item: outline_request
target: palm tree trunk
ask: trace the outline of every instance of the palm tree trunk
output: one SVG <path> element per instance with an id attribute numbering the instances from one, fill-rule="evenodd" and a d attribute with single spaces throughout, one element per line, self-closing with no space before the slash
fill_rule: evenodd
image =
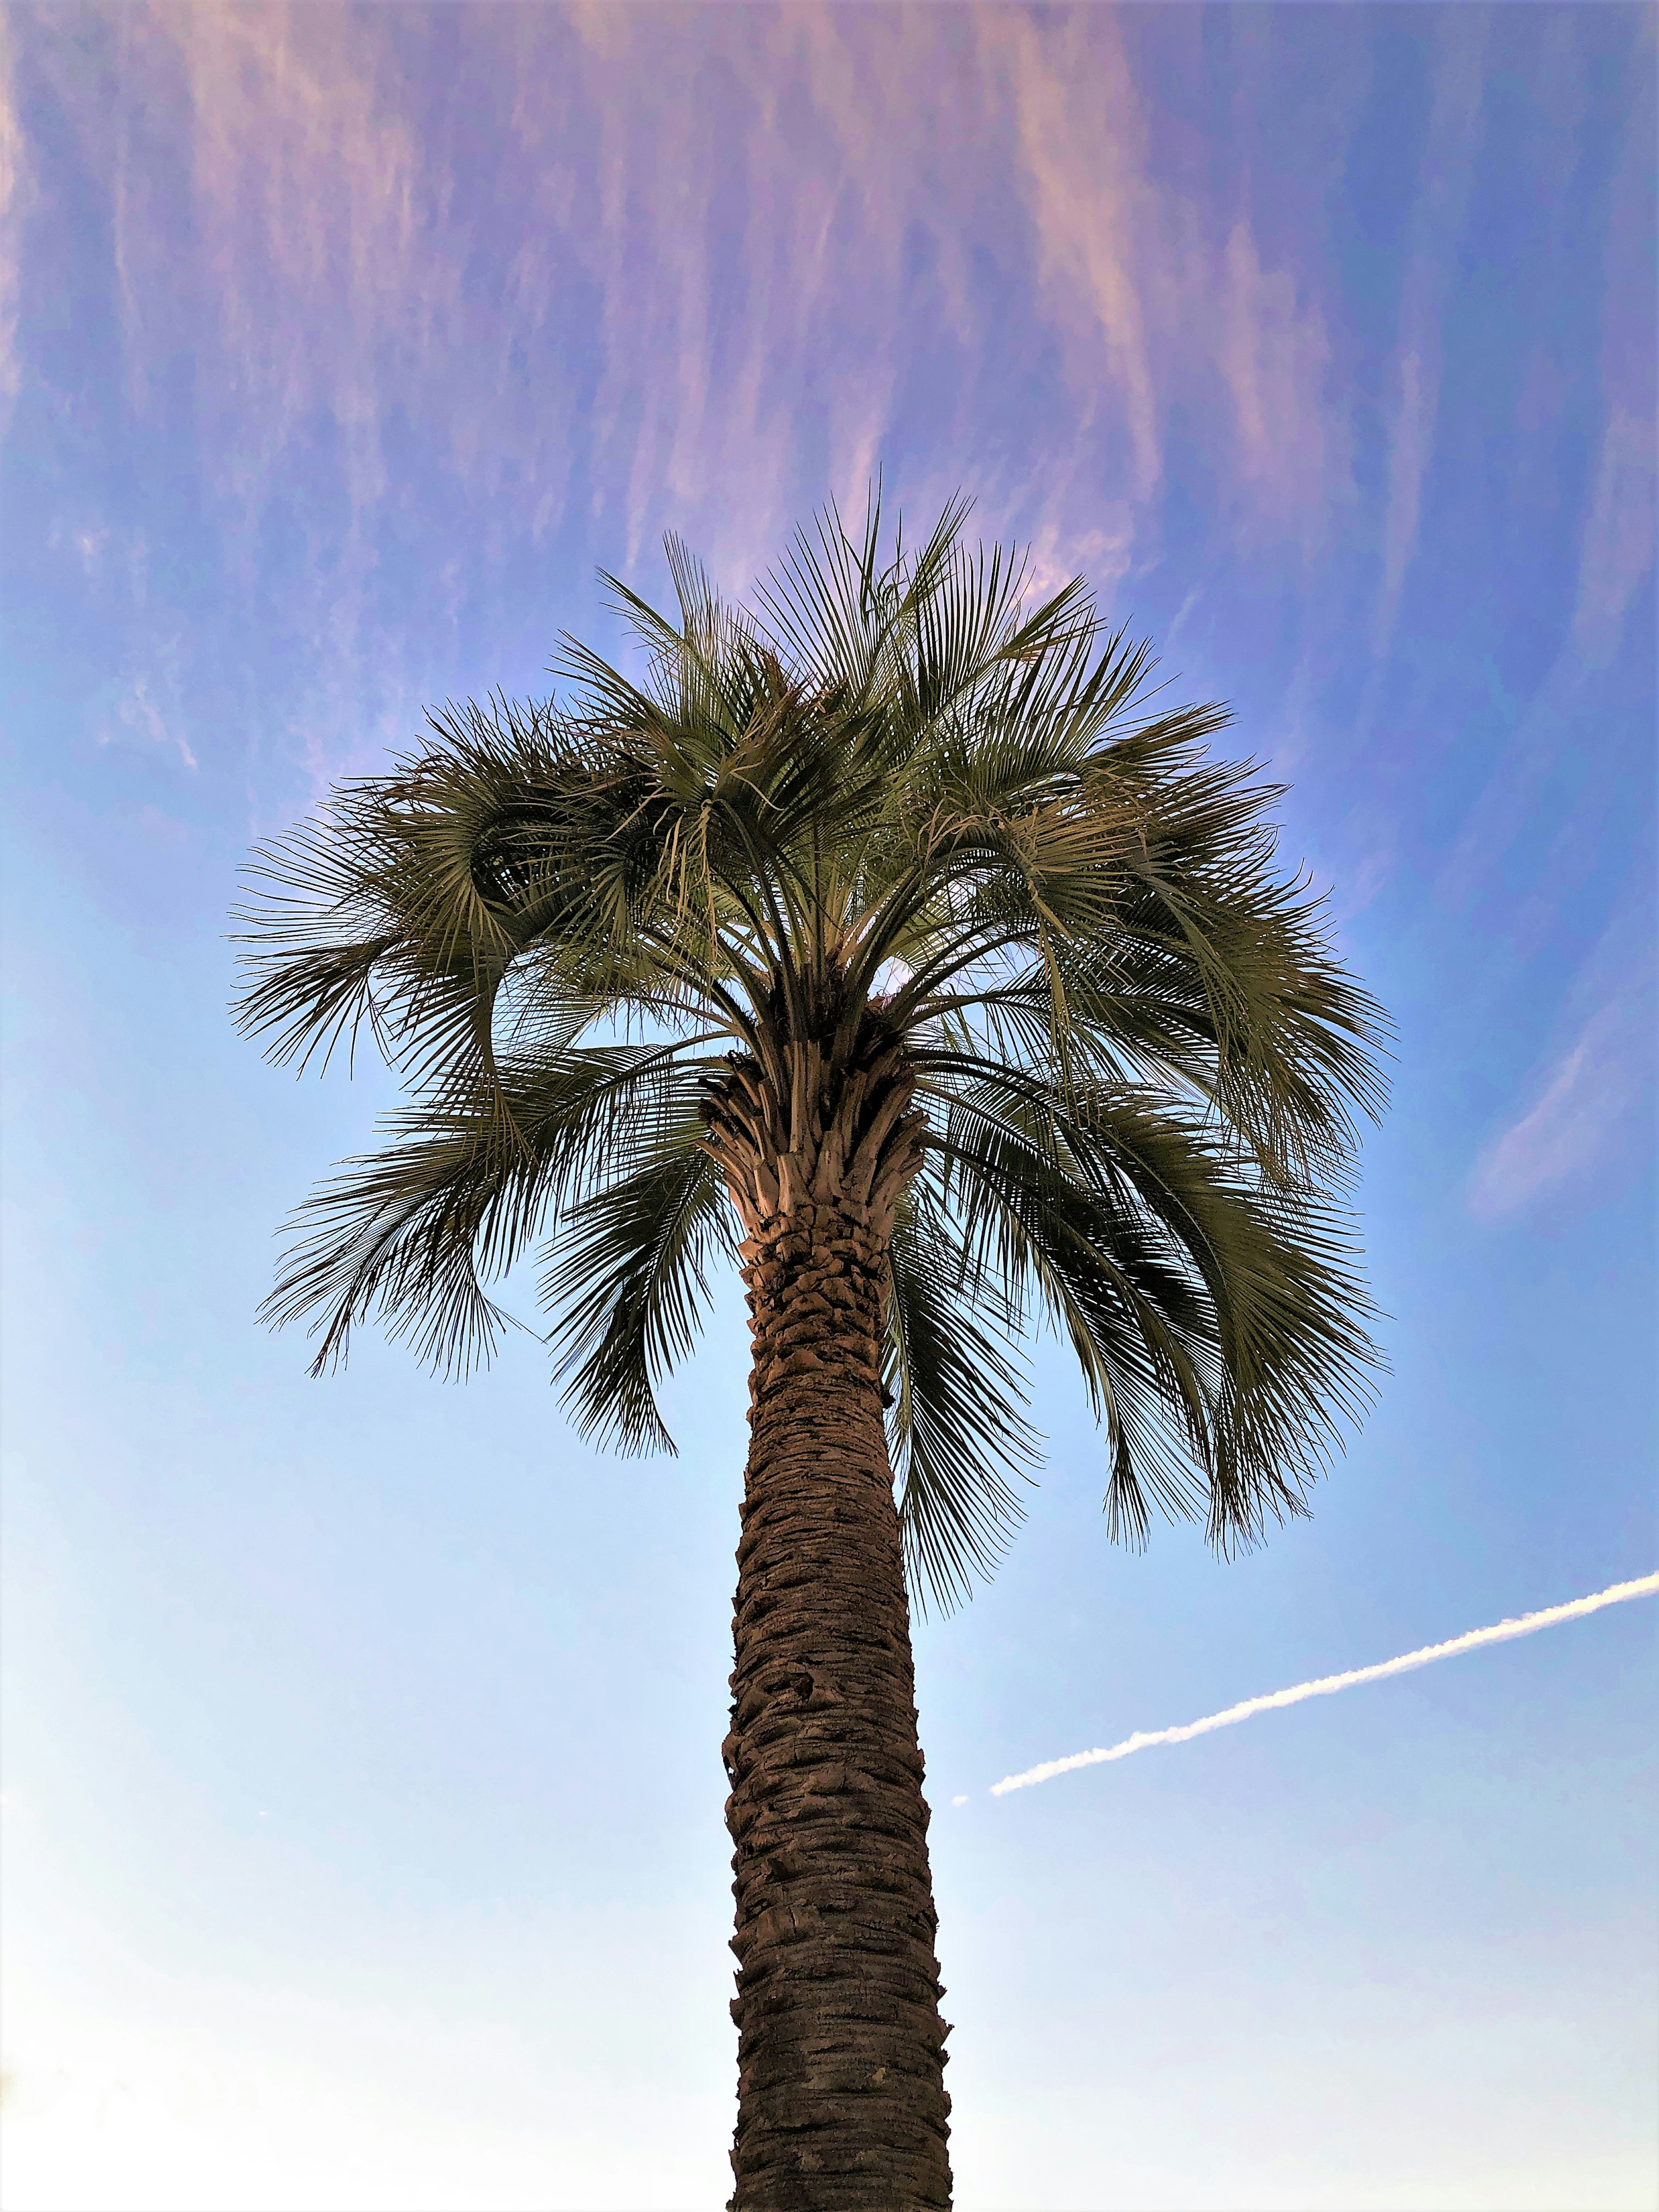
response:
<path id="1" fill-rule="evenodd" d="M 739 2086 L 733 2212 L 933 2212 L 951 2203 L 940 1996 L 907 1600 L 883 1413 L 879 1354 L 884 1242 L 866 1205 L 805 1201 L 758 1227 L 744 1248 L 753 1345 L 751 1435 L 738 1561 L 727 1820 L 734 1845 Z"/>

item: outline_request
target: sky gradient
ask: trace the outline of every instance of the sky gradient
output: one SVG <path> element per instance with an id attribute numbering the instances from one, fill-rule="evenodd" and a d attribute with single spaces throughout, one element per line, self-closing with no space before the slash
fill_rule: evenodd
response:
<path id="1" fill-rule="evenodd" d="M 1312 1518 L 1218 1564 L 1193 1529 L 1157 1530 L 1144 1558 L 1108 1544 L 1103 1464 L 1075 1378 L 1039 1345 L 1037 1414 L 1050 1457 L 1028 1525 L 996 1582 L 917 1634 L 963 2212 L 1648 2206 L 1659 2185 L 1653 1691 L 1658 1607 L 1639 1604 L 995 1801 L 997 1777 L 1564 1601 L 1655 1566 L 1655 36 L 1653 11 L 1628 6 L 9 8 L 0 16 L 0 620 L 7 777 L 4 1293 L 9 2212 L 711 2207 L 725 2201 L 733 2043 L 721 1741 L 745 1398 L 740 1310 L 729 1294 L 671 1393 L 673 1461 L 598 1457 L 570 1434 L 531 1337 L 464 1389 L 366 1339 L 343 1376 L 255 1324 L 275 1230 L 317 1173 L 367 1138 L 386 1078 L 294 1084 L 233 1036 L 226 1015 L 238 868 L 256 840 L 417 735 L 425 703 L 544 684 L 564 629 L 617 643 L 593 572 L 665 590 L 660 539 L 681 532 L 739 594 L 826 497 L 861 508 L 875 472 L 915 523 L 961 488 L 973 528 L 1030 546 L 1035 581 L 1085 573 L 1183 696 L 1232 702 L 1223 744 L 1285 783 L 1289 865 L 1328 887 L 1343 950 L 1398 1028 L 1388 1121 L 1368 1142 L 1360 1206 L 1392 1375 Z"/>

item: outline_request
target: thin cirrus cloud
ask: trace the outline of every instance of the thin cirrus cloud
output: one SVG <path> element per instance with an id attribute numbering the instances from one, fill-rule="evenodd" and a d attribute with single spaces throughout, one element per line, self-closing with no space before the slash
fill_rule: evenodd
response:
<path id="1" fill-rule="evenodd" d="M 141 673 L 130 682 L 118 702 L 115 711 L 120 730 L 143 742 L 175 753 L 183 766 L 192 772 L 199 767 L 198 760 L 181 727 L 176 707 L 169 706 L 166 711 L 153 692 L 149 677 Z M 114 726 L 106 723 L 100 735 L 100 743 L 113 743 L 118 733 Z"/>
<path id="2" fill-rule="evenodd" d="M 19 328 L 24 227 L 35 196 L 25 137 L 19 112 L 15 82 L 15 59 L 9 21 L 0 15 L 0 432 L 7 427 L 21 382 Z"/>
<path id="3" fill-rule="evenodd" d="M 1147 171 L 1147 116 L 1134 85 L 1115 19 L 1071 17 L 1045 39 L 1044 27 L 1025 14 L 984 11 L 977 24 L 987 88 L 1005 104 L 1013 129 L 1015 179 L 1027 204 L 1036 249 L 1040 290 L 1066 343 L 1073 380 L 1087 394 L 1115 395 L 1120 416 L 1127 482 L 1135 499 L 1149 499 L 1161 478 L 1163 425 L 1152 360 L 1154 305 L 1138 261 L 1146 246 L 1168 245 L 1167 210 Z M 1182 253 L 1170 270 L 1170 289 L 1178 295 L 1186 290 L 1188 256 Z"/>
<path id="4" fill-rule="evenodd" d="M 708 531 L 733 562 L 774 538 L 809 486 L 854 492 L 875 466 L 923 334 L 963 451 L 986 452 L 1016 390 L 1057 345 L 1071 398 L 1066 428 L 1136 524 L 1160 495 L 1171 408 L 1179 404 L 1247 515 L 1302 529 L 1346 473 L 1344 407 L 1329 392 L 1330 348 L 1317 271 L 1276 264 L 1261 246 L 1248 206 L 1204 204 L 1159 166 L 1159 114 L 1113 11 L 782 10 L 757 18 L 716 10 L 492 10 L 453 26 L 398 11 L 132 9 L 113 18 L 101 73 L 64 37 L 56 46 L 56 87 L 109 198 L 117 298 L 133 403 L 150 406 L 183 320 L 198 344 L 197 461 L 246 557 L 258 518 L 284 494 L 295 455 L 325 422 L 336 514 L 326 598 L 338 630 L 375 568 L 374 532 L 407 492 L 388 442 L 399 421 L 416 425 L 459 497 L 500 507 L 504 532 L 554 529 L 583 486 L 621 486 L 629 558 L 669 520 Z M 1032 531 L 1067 520 L 1053 508 L 1024 516 Z M 1006 463 L 1008 502 L 1034 496 Z"/>
<path id="5" fill-rule="evenodd" d="M 1270 154 L 1234 122 L 1209 139 L 1193 120 L 1216 68 L 1188 19 L 1101 9 L 591 9 L 453 11 L 131 9 L 102 17 L 100 57 L 41 16 L 30 35 L 108 210 L 109 289 L 136 418 L 159 423 L 182 358 L 194 379 L 171 481 L 191 483 L 219 532 L 222 572 L 267 635 L 295 641 L 283 745 L 300 738 L 317 779 L 362 762 L 453 669 L 463 630 L 507 577 L 556 557 L 634 571 L 673 526 L 739 590 L 826 490 L 854 505 L 883 462 L 908 508 L 925 511 L 968 478 L 986 529 L 1025 538 L 1039 586 L 1085 569 L 1108 592 L 1157 560 L 1176 507 L 1252 554 L 1270 540 L 1286 576 L 1346 536 L 1374 568 L 1373 644 L 1385 659 L 1421 534 L 1444 404 L 1443 322 L 1483 136 L 1492 36 L 1480 10 L 1436 14 L 1427 127 L 1378 418 L 1385 450 L 1372 514 L 1352 362 L 1353 303 L 1341 289 L 1325 216 L 1367 99 L 1363 37 L 1299 112 L 1328 155 L 1306 203 L 1276 204 Z M 1609 264 L 1600 465 L 1586 511 L 1575 632 L 1582 653 L 1609 651 L 1638 594 L 1650 546 L 1652 450 Z M 1267 82 L 1291 49 L 1237 16 L 1238 66 Z M 397 563 L 423 542 L 466 549 L 403 588 Z M 1476 812 L 1524 806 L 1519 752 Z M 33 154 L 14 128 L 9 173 L 27 179 Z M 27 181 L 12 197 L 44 237 Z"/>
<path id="6" fill-rule="evenodd" d="M 1264 263 L 1249 215 L 1201 198 L 1157 155 L 1164 119 L 1139 82 L 1115 11 L 1072 11 L 1055 21 L 1001 9 L 977 12 L 985 85 L 1005 101 L 1012 123 L 1013 177 L 1030 213 L 1044 311 L 1059 335 L 1087 419 L 1103 396 L 1115 400 L 1121 474 L 1132 511 L 1149 506 L 1163 486 L 1170 414 L 1178 403 L 1206 431 L 1231 504 L 1253 528 L 1289 526 L 1294 535 L 1318 536 L 1328 501 L 1347 489 L 1347 426 L 1345 404 L 1331 388 L 1331 352 L 1323 310 L 1304 271 Z"/>
<path id="7" fill-rule="evenodd" d="M 1348 477 L 1347 427 L 1344 415 L 1329 397 L 1331 349 L 1322 311 L 1303 298 L 1291 274 L 1264 268 L 1248 224 L 1240 220 L 1231 228 L 1225 252 L 1221 368 L 1236 410 L 1239 474 L 1270 514 L 1293 519 L 1310 538 L 1320 534 L 1327 499 L 1345 490 Z"/>
<path id="8" fill-rule="evenodd" d="M 1653 565 L 1656 514 L 1655 427 L 1650 415 L 1637 416 L 1615 400 L 1606 421 L 1590 509 L 1584 529 L 1573 623 L 1574 641 L 1587 659 L 1598 663 L 1612 658 L 1630 605 Z"/>
<path id="9" fill-rule="evenodd" d="M 1374 621 L 1374 641 L 1380 657 L 1392 642 L 1406 577 L 1419 532 L 1424 486 L 1432 455 L 1442 378 L 1441 333 L 1448 295 L 1455 278 L 1468 217 L 1480 137 L 1489 21 L 1484 9 L 1438 10 L 1431 21 L 1437 56 L 1433 95 L 1401 307 L 1388 455 L 1388 488 L 1382 543 L 1382 572 Z"/>
<path id="10" fill-rule="evenodd" d="M 1494 1219 L 1517 1213 L 1556 1188 L 1584 1178 L 1607 1157 L 1651 1074 L 1650 991 L 1631 988 L 1628 980 L 1620 994 L 1590 1016 L 1569 1047 L 1552 1062 L 1528 1108 L 1490 1139 L 1477 1162 L 1469 1188 L 1470 1208 L 1481 1218 Z"/>
<path id="11" fill-rule="evenodd" d="M 1599 456 L 1583 534 L 1572 628 L 1573 643 L 1593 666 L 1610 660 L 1654 560 L 1656 485 L 1656 368 L 1652 325 L 1652 273 L 1656 225 L 1651 160 L 1653 23 L 1647 20 L 1647 131 L 1632 130 L 1620 149 L 1604 237 L 1599 363 L 1602 418 Z"/>

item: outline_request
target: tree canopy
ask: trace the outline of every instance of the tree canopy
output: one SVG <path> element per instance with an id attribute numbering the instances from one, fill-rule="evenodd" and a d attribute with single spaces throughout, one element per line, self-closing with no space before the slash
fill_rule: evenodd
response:
<path id="1" fill-rule="evenodd" d="M 1381 1109 L 1382 1013 L 1334 956 L 1322 900 L 1275 863 L 1274 785 L 1208 750 L 1227 710 L 1164 703 L 1147 647 L 1104 623 L 1081 579 L 1038 598 L 1016 556 L 964 543 L 960 501 L 920 545 L 886 530 L 876 500 L 860 532 L 826 513 L 742 607 L 723 602 L 684 546 L 669 541 L 674 616 L 605 579 L 644 655 L 635 677 L 566 637 L 546 699 L 447 704 L 388 772 L 340 786 L 313 818 L 259 854 L 240 1019 L 278 1060 L 306 1066 L 370 1036 L 406 1089 L 379 1150 L 346 1163 L 304 1206 L 268 1314 L 313 1324 L 320 1370 L 373 1316 L 441 1370 L 464 1372 L 490 1352 L 507 1320 L 490 1286 L 533 1253 L 567 1404 L 580 1430 L 629 1449 L 669 1447 L 656 1389 L 694 1342 L 719 1264 L 742 1237 L 710 1129 L 711 1100 L 738 1075 L 764 1088 L 799 1081 L 799 1045 L 843 1061 L 873 1024 L 900 1049 L 922 1135 L 891 1232 L 884 1364 L 892 1453 L 912 1577 L 947 1604 L 1000 1554 L 1038 1457 L 1021 1343 L 1042 1319 L 1073 1346 L 1105 1437 L 1105 1506 L 1114 1535 L 1141 1541 L 1152 1509 L 1202 1520 L 1224 1550 L 1298 1512 L 1377 1365 L 1346 1199 L 1362 1118 Z"/>

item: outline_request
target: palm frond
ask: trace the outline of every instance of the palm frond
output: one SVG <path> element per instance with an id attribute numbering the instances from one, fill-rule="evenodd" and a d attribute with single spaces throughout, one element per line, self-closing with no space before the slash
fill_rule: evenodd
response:
<path id="1" fill-rule="evenodd" d="M 1214 1130 L 1144 1090 L 1102 1087 L 1085 1100 L 988 1063 L 933 1064 L 930 1077 L 949 1102 L 944 1155 L 981 1264 L 1020 1291 L 1027 1285 L 1073 1344 L 1109 1443 L 1109 1515 L 1126 1534 L 1145 1534 L 1148 1494 L 1175 1518 L 1202 1514 L 1220 1547 L 1257 1540 L 1268 1522 L 1303 1511 L 1305 1490 L 1339 1444 L 1341 1425 L 1364 1414 L 1377 1359 L 1364 1327 L 1370 1310 L 1354 1269 L 1352 1228 L 1330 1199 L 1264 1183 Z"/>
<path id="2" fill-rule="evenodd" d="M 970 1595 L 975 1573 L 988 1579 L 1024 1516 L 1016 1481 L 1028 1480 L 1040 1458 L 1039 1440 L 1022 1410 L 1028 1403 L 1021 1364 L 1009 1335 L 1015 1321 L 998 1285 L 975 1268 L 934 1178 L 924 1176 L 906 1193 L 890 1246 L 886 1387 L 894 1401 L 890 1419 L 901 1522 L 913 1587 L 949 1610 Z"/>
<path id="3" fill-rule="evenodd" d="M 722 1182 L 706 1149 L 701 1121 L 695 1112 L 682 1116 L 642 1152 L 639 1163 L 569 1212 L 541 1285 L 543 1298 L 556 1313 L 551 1337 L 567 1380 L 564 1395 L 580 1433 L 610 1441 L 625 1451 L 676 1449 L 657 1405 L 657 1387 L 694 1343 L 710 1297 L 709 1270 L 715 1257 L 732 1255 L 736 1242 Z"/>
<path id="4" fill-rule="evenodd" d="M 276 1326 L 306 1320 L 320 1340 L 313 1373 L 344 1364 L 353 1329 L 373 1315 L 437 1371 L 462 1376 L 490 1358 L 506 1319 L 483 1286 L 507 1274 L 539 1236 L 550 1212 L 605 1187 L 694 1104 L 703 1062 L 678 1045 L 573 1048 L 517 1063 L 500 1085 L 478 1085 L 469 1097 L 450 1087 L 389 1117 L 385 1149 L 349 1161 L 313 1194 L 291 1225 L 295 1232 L 264 1314 Z"/>

